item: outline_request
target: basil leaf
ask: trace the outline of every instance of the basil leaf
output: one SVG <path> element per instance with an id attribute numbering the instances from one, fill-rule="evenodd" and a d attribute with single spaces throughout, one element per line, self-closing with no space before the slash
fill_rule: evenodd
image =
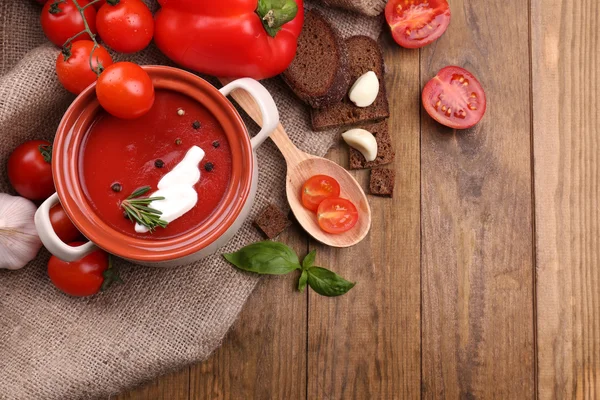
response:
<path id="1" fill-rule="evenodd" d="M 311 288 L 320 295 L 332 297 L 344 294 L 354 287 L 356 283 L 349 282 L 333 272 L 324 268 L 318 267 L 312 267 L 307 270 L 308 274 L 308 283 Z"/>
<path id="2" fill-rule="evenodd" d="M 297 255 L 292 249 L 282 243 L 269 241 L 264 241 L 251 244 L 234 253 L 223 254 L 224 258 L 238 268 L 243 270 L 260 274 L 282 275 L 301 268 Z"/>
<path id="3" fill-rule="evenodd" d="M 313 266 L 315 261 L 316 255 L 316 250 L 313 250 L 305 257 L 302 263 L 302 267 L 303 269 L 307 269 Z"/>
<path id="4" fill-rule="evenodd" d="M 298 291 L 300 292 L 304 292 L 305 286 L 306 288 L 308 278 L 308 274 L 307 270 L 303 270 L 299 280 L 298 287 Z"/>

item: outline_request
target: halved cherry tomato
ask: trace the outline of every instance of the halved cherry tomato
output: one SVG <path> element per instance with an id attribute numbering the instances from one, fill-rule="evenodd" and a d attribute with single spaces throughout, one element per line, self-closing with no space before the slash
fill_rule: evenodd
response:
<path id="1" fill-rule="evenodd" d="M 110 266 L 109 254 L 101 250 L 96 250 L 80 260 L 73 262 L 68 262 L 61 260 L 55 256 L 51 257 L 48 263 L 48 274 L 51 281 L 58 289 L 67 294 L 78 297 L 89 296 L 96 294 L 103 288 L 108 287 L 112 282 L 120 280 L 117 274 Z M 78 246 L 84 243 L 75 242 L 70 244 L 70 246 Z"/>
<path id="2" fill-rule="evenodd" d="M 387 22 L 390 27 L 394 40 L 401 46 L 407 48 L 419 48 L 431 43 L 439 38 L 446 30 L 450 22 L 451 13 L 447 0 L 389 0 L 385 9 L 385 15 Z"/>
<path id="3" fill-rule="evenodd" d="M 339 197 L 340 193 L 340 185 L 334 178 L 324 175 L 315 175 L 306 181 L 303 186 L 301 196 L 304 207 L 312 211 L 317 211 L 319 205 L 324 199 L 332 197 Z"/>
<path id="4" fill-rule="evenodd" d="M 456 129 L 467 129 L 478 123 L 482 118 L 486 109 L 486 98 L 484 90 L 478 80 L 469 72 L 462 68 L 454 66 L 448 66 L 439 71 L 437 75 L 426 84 L 422 93 L 422 102 L 425 109 L 430 116 L 443 125 Z"/>
<path id="5" fill-rule="evenodd" d="M 154 32 L 154 21 L 153 16 L 148 7 L 140 0 L 121 0 L 115 5 L 108 3 L 104 4 L 98 11 L 96 23 L 99 34 L 106 45 L 117 52 L 126 53 L 133 53 L 143 50 L 151 42 Z"/>
<path id="6" fill-rule="evenodd" d="M 74 225 L 67 215 L 60 202 L 50 209 L 49 215 L 52 227 L 59 238 L 65 243 L 69 243 L 81 238 L 81 234 Z"/>
<path id="7" fill-rule="evenodd" d="M 334 234 L 339 234 L 347 231 L 354 227 L 358 220 L 358 212 L 353 203 L 348 200 L 340 198 L 327 198 L 320 203 L 317 212 L 318 225 L 326 232 Z"/>
<path id="8" fill-rule="evenodd" d="M 33 140 L 24 143 L 17 147 L 10 155 L 8 161 L 8 177 L 11 184 L 16 191 L 23 197 L 33 200 L 44 200 L 50 196 L 55 192 L 51 165 L 52 147 L 48 141 L 42 140 Z"/>
<path id="9" fill-rule="evenodd" d="M 155 95 L 153 83 L 147 72 L 143 68 L 136 64 L 129 62 L 118 62 L 105 69 L 98 79 L 96 87 L 96 95 L 101 106 L 109 113 L 119 118 L 126 119 L 134 119 L 143 115 L 149 111 L 154 103 Z"/>
<path id="10" fill-rule="evenodd" d="M 46 3 L 42 9 L 41 18 L 42 29 L 49 40 L 56 45 L 62 47 L 69 38 L 84 30 L 84 22 L 82 17 L 72 0 L 66 0 L 62 2 L 51 0 Z M 90 29 L 95 35 L 96 31 L 96 10 L 92 7 L 87 7 L 84 12 L 85 17 L 88 23 Z M 83 39 L 89 39 L 89 36 L 85 32 L 77 36 L 74 40 Z M 78 0 L 78 3 L 82 8 L 90 2 L 87 0 Z"/>
<path id="11" fill-rule="evenodd" d="M 61 52 L 58 56 L 56 63 L 56 69 L 58 78 L 62 85 L 69 91 L 74 94 L 78 94 L 91 84 L 96 81 L 97 77 L 96 73 L 90 68 L 90 54 L 95 44 L 90 40 L 81 40 L 73 43 L 70 50 L 70 54 L 66 55 Z M 113 64 L 112 58 L 108 52 L 104 47 L 100 46 L 95 49 L 91 58 L 93 67 L 97 69 L 100 64 L 103 69 Z"/>

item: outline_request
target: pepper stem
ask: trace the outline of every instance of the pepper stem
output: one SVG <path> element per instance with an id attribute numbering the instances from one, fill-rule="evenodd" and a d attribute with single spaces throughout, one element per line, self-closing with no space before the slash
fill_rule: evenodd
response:
<path id="1" fill-rule="evenodd" d="M 256 12 L 260 18 L 266 31 L 271 37 L 275 37 L 283 25 L 293 20 L 296 16 L 298 11 L 298 7 L 295 0 L 259 0 Z"/>

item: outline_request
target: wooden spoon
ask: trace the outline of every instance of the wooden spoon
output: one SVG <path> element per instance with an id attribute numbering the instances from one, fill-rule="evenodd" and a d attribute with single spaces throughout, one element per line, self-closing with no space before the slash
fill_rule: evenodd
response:
<path id="1" fill-rule="evenodd" d="M 350 247 L 360 242 L 367 234 L 371 225 L 371 211 L 366 195 L 359 184 L 348 171 L 334 162 L 323 158 L 310 155 L 298 149 L 289 138 L 282 125 L 280 123 L 270 137 L 282 153 L 287 163 L 286 189 L 288 201 L 297 220 L 300 224 L 310 235 L 323 244 L 334 247 Z M 335 235 L 324 232 L 317 223 L 316 213 L 304 208 L 301 201 L 301 187 L 310 177 L 321 174 L 331 176 L 339 182 L 341 189 L 341 197 L 350 200 L 357 208 L 359 215 L 358 223 L 350 230 L 344 233 Z M 236 90 L 230 94 L 236 101 L 257 124 L 261 125 L 262 120 L 260 110 L 250 95 L 246 91 Z M 223 84 L 230 83 L 230 79 L 220 79 Z"/>

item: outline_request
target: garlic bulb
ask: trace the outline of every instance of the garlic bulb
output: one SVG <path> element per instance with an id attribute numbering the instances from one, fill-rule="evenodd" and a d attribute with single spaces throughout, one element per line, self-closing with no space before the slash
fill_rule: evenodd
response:
<path id="1" fill-rule="evenodd" d="M 38 236 L 34 221 L 34 215 L 37 208 L 32 202 L 24 198 L 10 195 L 4 193 L 0 193 L 0 269 L 8 269 L 15 270 L 23 267 L 36 256 L 42 244 Z"/>

